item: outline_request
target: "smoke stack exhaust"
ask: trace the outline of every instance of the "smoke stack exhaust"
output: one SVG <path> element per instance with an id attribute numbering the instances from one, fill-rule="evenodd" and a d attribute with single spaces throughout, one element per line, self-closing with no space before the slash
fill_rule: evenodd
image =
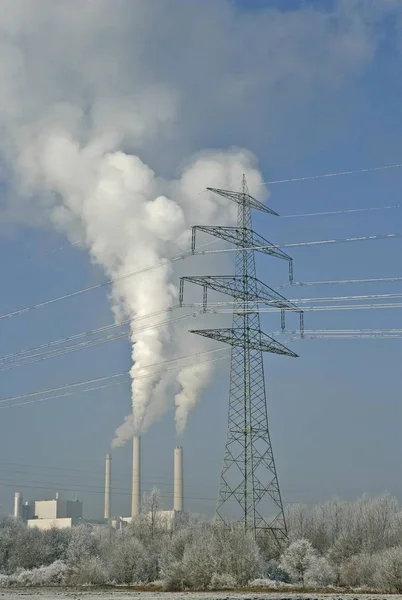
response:
<path id="1" fill-rule="evenodd" d="M 105 472 L 105 493 L 104 516 L 104 520 L 110 520 L 111 516 L 110 512 L 111 502 L 111 455 L 106 453 Z"/>
<path id="2" fill-rule="evenodd" d="M 176 447 L 174 451 L 174 500 L 173 509 L 176 511 L 183 511 L 183 447 Z"/>
<path id="3" fill-rule="evenodd" d="M 20 519 L 22 519 L 23 515 L 23 498 L 21 493 L 17 491 L 14 495 L 14 517 Z"/>
<path id="4" fill-rule="evenodd" d="M 133 436 L 133 458 L 132 481 L 132 512 L 131 510 L 132 517 L 137 517 L 140 513 L 140 504 L 141 488 L 140 483 L 141 473 L 140 469 L 141 463 L 141 458 L 140 454 L 141 450 L 140 443 L 140 436 Z"/>

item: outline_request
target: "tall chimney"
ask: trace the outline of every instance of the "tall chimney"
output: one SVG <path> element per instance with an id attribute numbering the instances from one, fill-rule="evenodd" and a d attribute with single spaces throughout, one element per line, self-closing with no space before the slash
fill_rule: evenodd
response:
<path id="1" fill-rule="evenodd" d="M 23 498 L 21 493 L 17 491 L 14 495 L 14 517 L 20 519 L 22 519 L 23 515 Z"/>
<path id="2" fill-rule="evenodd" d="M 140 484 L 140 479 L 141 475 L 140 468 L 141 459 L 140 454 L 140 436 L 133 436 L 133 458 L 132 481 L 132 509 L 131 513 L 132 517 L 138 516 L 140 513 L 140 497 L 141 493 Z"/>
<path id="3" fill-rule="evenodd" d="M 110 516 L 111 496 L 111 454 L 106 454 L 105 471 L 105 493 L 104 516 L 104 520 L 110 520 L 111 514 Z"/>
<path id="4" fill-rule="evenodd" d="M 183 511 L 183 447 L 176 447 L 174 451 L 174 498 L 173 509 L 176 511 Z"/>

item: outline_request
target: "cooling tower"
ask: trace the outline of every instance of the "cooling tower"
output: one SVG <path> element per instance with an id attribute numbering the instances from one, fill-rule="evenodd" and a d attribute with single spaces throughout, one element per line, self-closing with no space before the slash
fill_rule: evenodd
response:
<path id="1" fill-rule="evenodd" d="M 14 495 L 14 517 L 20 519 L 22 519 L 23 515 L 23 498 L 21 493 L 17 491 Z"/>
<path id="2" fill-rule="evenodd" d="M 176 447 L 174 451 L 174 498 L 173 509 L 176 511 L 183 511 L 183 447 Z"/>
<path id="3" fill-rule="evenodd" d="M 141 459 L 140 452 L 141 452 L 140 445 L 140 436 L 134 436 L 133 441 L 133 458 L 132 481 L 132 509 L 131 513 L 132 517 L 138 516 L 140 513 L 140 496 L 141 492 L 140 479 L 141 475 L 140 466 Z"/>
<path id="4" fill-rule="evenodd" d="M 105 497 L 104 512 L 104 516 L 105 520 L 110 520 L 111 516 L 110 512 L 111 500 L 111 455 L 106 453 L 105 472 Z"/>

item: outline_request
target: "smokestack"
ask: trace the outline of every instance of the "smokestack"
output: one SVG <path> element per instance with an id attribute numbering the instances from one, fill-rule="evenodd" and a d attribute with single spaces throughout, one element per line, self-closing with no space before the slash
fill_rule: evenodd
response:
<path id="1" fill-rule="evenodd" d="M 176 511 L 183 511 L 183 447 L 176 447 L 174 451 L 174 500 L 173 509 Z"/>
<path id="2" fill-rule="evenodd" d="M 141 460 L 140 453 L 140 436 L 133 436 L 133 458 L 132 481 L 132 512 L 131 510 L 132 517 L 138 516 L 140 513 L 140 496 L 141 492 L 140 485 L 140 476 L 141 478 L 140 465 Z"/>
<path id="3" fill-rule="evenodd" d="M 110 514 L 111 498 L 111 454 L 106 454 L 105 471 L 105 495 L 104 514 L 104 518 L 109 521 L 111 516 Z"/>
<path id="4" fill-rule="evenodd" d="M 14 517 L 20 519 L 22 519 L 23 515 L 23 498 L 21 493 L 17 491 L 14 495 Z"/>

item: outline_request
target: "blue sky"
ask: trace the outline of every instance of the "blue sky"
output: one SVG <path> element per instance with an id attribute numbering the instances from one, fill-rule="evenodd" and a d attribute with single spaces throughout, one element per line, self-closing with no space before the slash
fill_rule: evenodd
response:
<path id="1" fill-rule="evenodd" d="M 265 181 L 384 165 L 402 162 L 401 43 L 401 10 L 390 1 L 386 9 L 367 15 L 363 2 L 341 3 L 302 2 L 238 1 L 235 8 L 219 11 L 212 5 L 189 2 L 188 14 L 179 14 L 179 1 L 171 0 L 172 22 L 154 24 L 155 15 L 146 15 L 146 24 L 156 37 L 143 40 L 144 65 L 181 92 L 181 110 L 177 124 L 158 138 L 145 141 L 138 153 L 163 176 L 175 176 L 188 154 L 206 148 L 246 147 L 256 154 Z M 316 502 L 337 495 L 346 499 L 388 491 L 402 498 L 402 484 L 398 476 L 401 451 L 401 340 L 305 340 L 292 343 L 299 359 L 266 356 L 267 398 L 274 451 L 285 502 Z M 27 499 L 56 491 L 84 498 L 86 516 L 101 516 L 104 458 L 114 431 L 130 408 L 129 385 L 6 410 L 0 413 L 0 512 L 10 513 L 13 492 L 20 489 Z M 31 215 L 9 218 L 10 181 L 4 176 L 3 187 L 7 203 L 2 220 L 0 243 L 2 274 L 1 314 L 102 281 L 105 275 L 90 263 L 87 252 L 68 247 L 65 238 L 46 225 L 30 226 Z M 224 367 L 191 416 L 183 441 L 185 456 L 187 507 L 211 515 L 214 509 L 226 431 L 228 364 Z M 271 186 L 268 204 L 282 215 L 400 204 L 402 169 L 393 170 Z M 20 316 L 0 321 L 0 355 L 108 324 L 113 320 L 104 288 Z M 400 239 L 292 249 L 296 281 L 400 276 Z M 1 373 L 1 398 L 127 370 L 130 366 L 129 345 L 125 341 L 112 343 Z M 402 231 L 401 209 L 290 220 L 254 214 L 254 227 L 273 243 L 287 243 Z M 144 487 L 160 485 L 166 506 L 170 507 L 173 449 L 177 441 L 171 412 L 149 430 L 143 441 Z M 306 313 L 307 329 L 400 328 L 400 310 L 379 310 Z M 131 450 L 129 446 L 113 453 L 114 488 L 113 513 L 123 514 L 129 511 Z M 399 292 L 400 284 L 347 285 L 285 289 L 289 298 Z M 261 12 L 269 24 L 273 8 L 282 17 L 283 39 L 274 44 L 245 37 L 252 47 L 245 50 L 229 33 L 244 20 L 248 35 L 261 36 Z M 287 282 L 286 265 L 264 257 L 258 259 L 259 277 L 273 287 Z M 223 79 L 251 76 L 249 91 L 237 97 L 219 86 L 220 71 Z M 223 38 L 219 68 L 208 62 L 208 50 L 202 45 L 208 30 L 216 52 Z M 267 333 L 279 329 L 278 318 L 264 314 L 262 321 Z M 173 45 L 174 17 L 178 27 L 188 26 Z M 331 26 L 314 18 L 333 10 Z M 115 12 L 130 13 L 130 3 L 121 2 Z M 182 57 L 173 65 L 164 51 L 165 43 L 173 57 Z M 102 31 L 103 13 L 91 31 Z M 334 28 L 337 32 L 335 41 L 326 46 Z M 118 51 L 114 68 L 119 71 Z M 209 18 L 216 28 L 211 33 Z M 194 37 L 194 49 L 187 46 Z M 273 74 L 271 63 L 279 65 Z"/>

